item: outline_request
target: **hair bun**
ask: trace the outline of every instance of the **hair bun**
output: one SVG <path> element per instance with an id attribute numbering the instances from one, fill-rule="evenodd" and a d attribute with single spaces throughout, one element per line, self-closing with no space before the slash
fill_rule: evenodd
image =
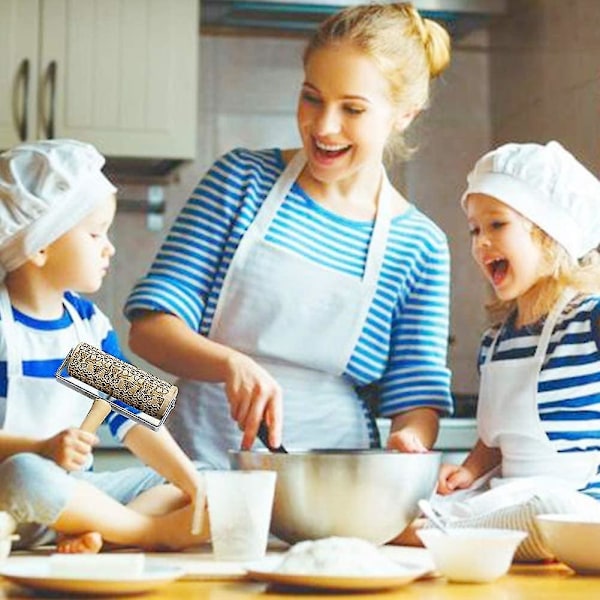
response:
<path id="1" fill-rule="evenodd" d="M 424 44 L 429 65 L 431 78 L 435 78 L 447 68 L 450 62 L 450 52 L 451 42 L 450 37 L 446 29 L 436 22 L 430 19 L 422 19 L 424 32 L 421 36 Z"/>

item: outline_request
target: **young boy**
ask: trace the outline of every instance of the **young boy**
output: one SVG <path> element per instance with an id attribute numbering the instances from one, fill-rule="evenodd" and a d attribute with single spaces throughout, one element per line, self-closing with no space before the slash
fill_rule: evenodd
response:
<path id="1" fill-rule="evenodd" d="M 91 405 L 91 400 L 57 383 L 53 374 L 70 349 L 83 340 L 123 360 L 118 341 L 107 317 L 90 301 L 79 295 L 98 291 L 115 250 L 107 235 L 116 211 L 115 187 L 101 174 L 104 158 L 90 145 L 67 139 L 22 144 L 0 155 L 0 482 L 0 509 L 8 512 L 17 524 L 23 548 L 52 540 L 54 532 L 59 534 L 59 552 L 98 552 L 103 541 L 146 548 L 181 548 L 206 540 L 206 526 L 197 536 L 189 532 L 199 480 L 195 468 L 164 427 L 156 432 L 112 412 L 107 419 L 111 432 L 148 466 L 115 472 L 95 473 L 91 470 L 91 449 L 97 442 L 97 435 L 78 429 Z"/>

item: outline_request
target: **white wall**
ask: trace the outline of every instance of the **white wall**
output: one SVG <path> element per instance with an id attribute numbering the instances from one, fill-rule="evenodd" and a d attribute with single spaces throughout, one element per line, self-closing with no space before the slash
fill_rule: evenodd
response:
<path id="1" fill-rule="evenodd" d="M 600 19 L 600 2 L 592 0 L 520 0 L 511 4 L 511 15 L 497 24 L 491 34 L 491 86 L 493 137 L 495 144 L 513 141 L 530 141 L 545 142 L 551 139 L 560 141 L 596 174 L 600 174 L 600 36 L 597 29 Z"/>

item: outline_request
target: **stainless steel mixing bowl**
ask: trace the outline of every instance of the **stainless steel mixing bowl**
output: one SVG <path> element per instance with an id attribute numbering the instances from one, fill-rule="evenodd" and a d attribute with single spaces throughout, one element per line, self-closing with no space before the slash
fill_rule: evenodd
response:
<path id="1" fill-rule="evenodd" d="M 232 469 L 263 469 L 277 471 L 277 477 L 271 528 L 272 534 L 289 543 L 332 536 L 359 537 L 377 544 L 388 542 L 402 532 L 419 513 L 417 503 L 419 499 L 429 497 L 435 488 L 441 460 L 441 452 L 414 454 L 380 450 L 314 450 L 283 454 L 258 451 L 231 451 L 230 458 Z"/>

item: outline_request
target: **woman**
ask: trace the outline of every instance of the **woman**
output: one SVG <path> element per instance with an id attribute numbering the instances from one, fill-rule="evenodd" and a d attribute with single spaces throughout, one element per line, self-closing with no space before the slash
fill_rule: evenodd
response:
<path id="1" fill-rule="evenodd" d="M 372 409 L 360 395 L 364 387 L 375 388 L 379 414 L 393 419 L 388 447 L 417 452 L 430 448 L 437 435 L 439 414 L 452 410 L 446 356 L 448 324 L 448 246 L 443 232 L 389 184 L 381 160 L 394 139 L 407 155 L 401 135 L 427 103 L 430 81 L 449 64 L 449 37 L 442 27 L 421 17 L 410 4 L 355 6 L 330 17 L 321 24 L 304 53 L 304 80 L 298 104 L 297 120 L 303 146 L 301 150 L 235 150 L 218 159 L 201 181 L 180 214 L 148 273 L 137 285 L 128 299 L 126 313 L 132 322 L 130 344 L 133 351 L 159 367 L 180 377 L 180 395 L 169 426 L 188 453 L 208 466 L 227 467 L 227 449 L 252 447 L 261 421 L 267 424 L 270 445 L 297 448 L 367 447 L 379 444 Z"/>

